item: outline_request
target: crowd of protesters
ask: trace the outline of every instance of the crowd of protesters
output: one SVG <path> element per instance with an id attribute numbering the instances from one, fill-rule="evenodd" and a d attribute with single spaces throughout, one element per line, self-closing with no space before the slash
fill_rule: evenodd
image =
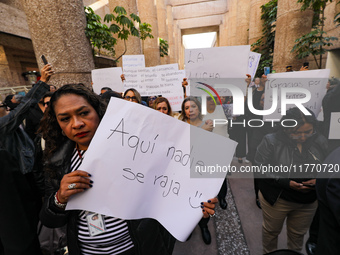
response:
<path id="1" fill-rule="evenodd" d="M 123 93 L 114 91 L 110 88 L 103 86 L 99 96 L 82 84 L 68 84 L 58 88 L 47 84 L 54 73 L 51 65 L 48 64 L 41 69 L 41 78 L 25 96 L 18 95 L 8 96 L 0 106 L 0 132 L 1 182 L 0 197 L 7 210 L 1 210 L 0 245 L 0 254 L 12 255 L 21 254 L 51 254 L 42 249 L 38 237 L 42 225 L 48 228 L 63 228 L 62 232 L 67 238 L 67 251 L 70 255 L 83 254 L 119 254 L 123 255 L 142 254 L 172 254 L 175 240 L 163 226 L 154 219 L 126 220 L 86 211 L 64 211 L 70 196 L 92 188 L 94 184 L 89 173 L 78 169 L 100 122 L 104 114 L 109 100 L 113 97 L 144 105 L 194 126 L 238 141 L 235 156 L 240 164 L 265 165 L 289 165 L 304 171 L 304 177 L 288 173 L 268 173 L 263 176 L 254 176 L 255 203 L 263 212 L 262 241 L 264 255 L 277 250 L 278 237 L 286 219 L 287 229 L 287 249 L 299 252 L 303 249 L 304 236 L 310 230 L 308 241 L 305 245 L 308 254 L 340 254 L 340 178 L 340 173 L 336 172 L 319 179 L 315 172 L 310 172 L 305 166 L 323 164 L 339 164 L 339 140 L 328 140 L 332 112 L 340 112 L 340 80 L 331 78 L 327 87 L 327 93 L 322 102 L 324 119 L 321 123 L 314 114 L 306 115 L 297 107 L 288 110 L 283 119 L 295 120 L 297 124 L 293 127 L 273 127 L 266 124 L 261 128 L 221 125 L 214 127 L 212 119 L 234 120 L 238 122 L 251 119 L 262 119 L 262 116 L 254 115 L 247 107 L 244 115 L 233 115 L 233 97 L 221 97 L 222 104 L 217 103 L 211 97 L 207 97 L 207 115 L 201 116 L 201 102 L 197 98 L 186 95 L 187 79 L 182 84 L 185 98 L 180 112 L 174 112 L 167 98 L 160 96 L 142 97 L 136 89 L 129 88 Z M 202 218 L 199 223 L 204 243 L 211 244 L 211 237 L 207 224 L 211 216 L 215 215 L 215 204 L 218 203 L 222 209 L 227 209 L 227 182 L 225 179 L 217 197 L 202 202 Z M 248 75 L 244 86 L 253 86 L 251 97 L 255 109 L 262 110 L 264 106 L 266 75 L 254 80 Z M 89 218 L 106 226 L 106 232 L 93 236 L 88 228 Z M 66 251 L 57 247 L 61 255 Z"/>

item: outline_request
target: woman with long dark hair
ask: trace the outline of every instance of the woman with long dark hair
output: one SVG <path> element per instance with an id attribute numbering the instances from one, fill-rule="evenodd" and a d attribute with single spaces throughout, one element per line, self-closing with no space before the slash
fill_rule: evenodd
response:
<path id="1" fill-rule="evenodd" d="M 46 164 L 47 182 L 45 201 L 43 208 L 40 214 L 41 222 L 46 226 L 51 228 L 60 227 L 67 224 L 67 240 L 70 255 L 87 254 L 117 254 L 121 255 L 144 254 L 171 254 L 174 246 L 174 238 L 154 219 L 125 220 L 103 215 L 93 212 L 75 210 L 65 211 L 66 204 L 71 196 L 78 193 L 85 192 L 94 185 L 90 174 L 78 169 L 83 159 L 105 111 L 105 105 L 99 97 L 83 86 L 71 84 L 59 88 L 52 96 L 49 105 L 42 121 L 42 135 L 47 140 L 46 147 Z M 101 233 L 94 234 L 89 227 L 89 223 L 94 222 L 106 226 Z M 209 218 L 209 214 L 214 214 L 213 205 L 205 202 L 203 207 L 205 211 L 204 216 Z"/>

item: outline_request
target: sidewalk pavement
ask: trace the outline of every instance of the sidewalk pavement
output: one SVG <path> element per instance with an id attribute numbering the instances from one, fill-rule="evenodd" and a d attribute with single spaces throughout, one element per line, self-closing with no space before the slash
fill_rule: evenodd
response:
<path id="1" fill-rule="evenodd" d="M 177 241 L 173 255 L 258 255 L 262 254 L 262 240 L 261 236 L 262 222 L 262 211 L 256 206 L 252 173 L 246 178 L 231 178 L 234 176 L 228 176 L 228 191 L 226 199 L 228 206 L 226 210 L 222 210 L 217 203 L 216 215 L 208 224 L 212 238 L 212 242 L 209 246 L 203 242 L 200 229 L 197 225 L 190 240 L 184 243 Z M 284 224 L 282 232 L 279 237 L 278 245 L 278 249 L 282 249 L 286 248 L 286 227 Z M 240 165 L 235 158 L 231 164 L 239 167 Z M 305 243 L 308 237 L 308 232 L 305 237 Z M 307 254 L 303 248 L 303 254 Z"/>

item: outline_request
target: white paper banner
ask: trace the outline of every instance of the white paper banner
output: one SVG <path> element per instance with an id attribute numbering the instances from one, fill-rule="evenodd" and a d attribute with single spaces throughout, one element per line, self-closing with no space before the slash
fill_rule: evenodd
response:
<path id="1" fill-rule="evenodd" d="M 248 72 L 250 48 L 249 44 L 244 46 L 236 46 L 220 47 L 197 49 L 191 49 L 185 50 L 185 68 L 187 77 L 189 80 L 189 85 L 187 90 L 188 94 L 195 96 L 202 93 L 198 90 L 194 91 L 194 87 L 199 83 L 207 84 L 213 87 L 223 84 L 231 84 L 240 88 L 245 95 L 246 87 L 245 79 Z M 229 96 L 231 94 L 229 90 L 222 89 L 223 91 L 218 91 L 219 95 Z M 222 78 L 229 78 L 222 81 L 217 81 Z"/>
<path id="2" fill-rule="evenodd" d="M 115 67 L 111 68 L 95 69 L 90 73 L 92 74 L 93 90 L 96 94 L 100 95 L 101 88 L 106 87 L 108 87 L 117 92 L 124 92 L 123 84 L 121 80 L 122 69 L 119 67 Z"/>
<path id="3" fill-rule="evenodd" d="M 331 113 L 330 126 L 329 135 L 329 139 L 340 139 L 340 112 L 333 112 Z"/>
<path id="4" fill-rule="evenodd" d="M 142 96 L 156 96 L 161 95 L 169 100 L 173 111 L 181 111 L 181 104 L 183 100 L 183 95 L 182 82 L 185 75 L 185 70 L 178 70 L 178 64 L 169 64 L 167 65 L 161 65 L 153 67 L 141 68 L 125 68 L 124 71 L 125 78 L 124 85 L 124 90 L 131 88 L 135 88 Z"/>
<path id="5" fill-rule="evenodd" d="M 123 70 L 125 71 L 125 68 L 144 68 L 145 66 L 145 60 L 144 55 L 123 55 L 122 59 L 123 63 L 122 61 Z"/>
<path id="6" fill-rule="evenodd" d="M 328 69 L 324 69 L 322 70 L 316 70 L 304 71 L 292 72 L 276 73 L 268 75 L 268 80 L 265 86 L 264 109 L 266 110 L 271 108 L 274 101 L 273 98 L 273 90 L 277 90 L 277 106 L 275 110 L 272 114 L 264 116 L 264 119 L 270 120 L 271 119 L 275 119 L 280 120 L 282 116 L 281 111 L 281 88 L 292 89 L 300 89 L 302 88 L 308 90 L 311 94 L 311 99 L 307 103 L 303 103 L 303 106 L 311 110 L 317 117 L 321 109 L 322 100 L 326 92 L 326 85 L 328 81 L 330 70 Z M 288 93 L 286 99 L 295 99 L 295 103 L 306 96 L 302 93 L 294 92 L 292 93 Z M 287 110 L 296 106 L 293 104 L 288 104 L 286 108 Z"/>
<path id="7" fill-rule="evenodd" d="M 74 209 L 87 210 L 124 219 L 155 218 L 176 238 L 181 241 L 185 241 L 202 217 L 200 202 L 205 201 L 217 195 L 224 179 L 215 177 L 225 177 L 225 172 L 215 175 L 204 171 L 193 173 L 197 168 L 202 169 L 206 166 L 229 166 L 237 144 L 231 140 L 195 127 L 142 105 L 115 98 L 112 98 L 105 115 L 86 153 L 82 164 L 79 168 L 92 174 L 93 187 L 85 192 L 72 197 L 67 205 L 67 210 Z M 177 211 L 180 211 L 180 217 L 175 216 Z"/>
<path id="8" fill-rule="evenodd" d="M 258 66 L 260 61 L 261 55 L 261 54 L 254 52 L 250 52 L 249 55 L 248 70 L 248 74 L 252 75 L 251 76 L 252 81 L 254 81 Z"/>

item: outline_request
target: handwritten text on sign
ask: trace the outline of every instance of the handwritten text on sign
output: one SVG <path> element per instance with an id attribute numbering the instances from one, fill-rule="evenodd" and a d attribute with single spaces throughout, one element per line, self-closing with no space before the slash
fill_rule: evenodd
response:
<path id="1" fill-rule="evenodd" d="M 114 98 L 112 98 L 107 111 L 92 141 L 80 168 L 92 174 L 93 188 L 72 198 L 68 204 L 67 209 L 79 209 L 92 211 L 124 219 L 155 218 L 175 237 L 181 241 L 185 241 L 203 215 L 199 203 L 216 196 L 223 182 L 223 178 L 215 178 L 211 175 L 207 178 L 191 178 L 190 167 L 194 170 L 196 165 L 215 165 L 228 166 L 232 159 L 236 143 L 228 139 L 189 125 L 176 119 L 141 105 Z M 181 210 L 181 217 L 174 217 L 174 210 Z M 225 173 L 220 176 L 224 177 Z"/>
<path id="2" fill-rule="evenodd" d="M 261 54 L 254 52 L 250 52 L 249 55 L 248 72 L 251 76 L 252 81 L 254 81 L 258 66 L 261 56 Z"/>
<path id="3" fill-rule="evenodd" d="M 130 67 L 136 68 L 136 67 L 140 68 L 144 68 L 145 66 L 145 59 L 144 55 L 123 55 L 122 59 L 123 63 L 123 70 L 125 70 L 125 68 L 132 68 Z"/>
<path id="4" fill-rule="evenodd" d="M 322 100 L 326 92 L 326 86 L 330 72 L 329 68 L 321 70 L 316 70 L 306 71 L 292 72 L 269 74 L 268 79 L 265 86 L 264 109 L 270 109 L 273 107 L 273 103 L 277 104 L 276 110 L 271 114 L 266 116 L 266 119 L 275 119 L 280 120 L 282 116 L 281 111 L 281 96 L 282 89 L 286 89 L 300 91 L 304 89 L 310 92 L 311 98 L 306 102 L 302 103 L 303 106 L 311 110 L 317 116 L 321 109 Z M 300 102 L 306 101 L 306 94 L 298 92 L 294 93 L 287 93 L 286 100 L 291 102 L 291 104 L 287 106 L 287 110 Z M 275 94 L 272 92 L 276 93 L 277 100 L 274 100 Z"/>
<path id="5" fill-rule="evenodd" d="M 126 80 L 124 83 L 125 90 L 129 88 L 134 88 L 138 90 L 142 96 L 156 96 L 161 95 L 169 100 L 171 106 L 173 111 L 180 111 L 183 98 L 183 90 L 181 85 L 183 80 L 185 77 L 185 71 L 181 70 L 178 70 L 178 64 L 171 64 L 167 65 L 161 65 L 153 67 L 141 68 L 125 68 L 124 73 Z"/>
<path id="6" fill-rule="evenodd" d="M 210 80 L 216 80 L 222 78 L 230 78 L 229 82 L 234 85 L 241 88 L 244 87 L 244 80 L 248 71 L 249 62 L 250 46 L 246 45 L 247 46 L 240 46 L 218 47 L 202 49 L 189 49 L 185 50 L 185 68 L 186 74 L 189 79 L 189 86 L 187 88 L 187 94 L 193 95 L 196 93 L 191 90 L 197 81 L 211 85 L 217 84 Z M 193 79 L 196 79 L 193 85 Z"/>
<path id="7" fill-rule="evenodd" d="M 246 73 L 247 75 L 249 58 L 250 48 L 250 45 L 240 46 L 218 47 L 202 49 L 185 49 L 185 68 L 187 75 L 189 79 L 194 78 L 198 79 L 219 78 L 244 78 Z"/>

